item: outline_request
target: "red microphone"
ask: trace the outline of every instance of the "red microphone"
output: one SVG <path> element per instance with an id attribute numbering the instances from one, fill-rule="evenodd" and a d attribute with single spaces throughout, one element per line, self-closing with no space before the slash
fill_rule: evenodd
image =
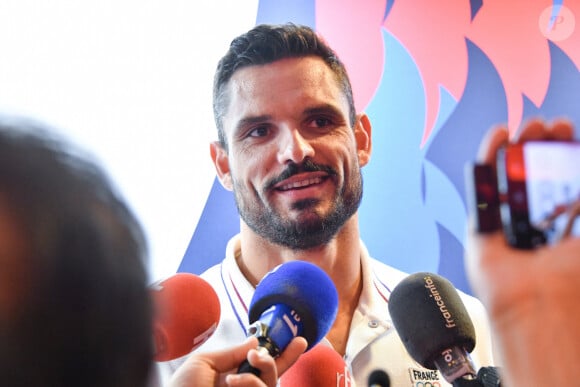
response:
<path id="1" fill-rule="evenodd" d="M 313 348 L 301 355 L 298 359 L 280 378 L 280 387 L 292 387 L 296 386 L 311 387 L 350 387 L 354 386 L 354 381 L 343 358 L 333 349 L 323 344 L 317 344 Z"/>
<path id="2" fill-rule="evenodd" d="M 201 345 L 214 333 L 219 321 L 221 312 L 219 299 L 215 291 L 209 283 L 198 276 L 188 273 L 178 273 L 162 281 L 156 283 L 151 286 L 152 295 L 155 309 L 153 328 L 155 351 L 154 360 L 159 361 L 165 361 L 172 360 L 185 355 Z"/>

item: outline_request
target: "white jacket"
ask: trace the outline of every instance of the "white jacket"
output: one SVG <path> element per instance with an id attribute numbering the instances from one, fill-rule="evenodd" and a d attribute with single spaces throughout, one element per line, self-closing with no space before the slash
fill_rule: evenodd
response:
<path id="1" fill-rule="evenodd" d="M 361 241 L 361 255 L 363 282 L 363 287 L 357 308 L 353 316 L 344 359 L 357 387 L 367 386 L 368 375 L 374 370 L 381 369 L 387 372 L 392 386 L 434 386 L 450 386 L 439 373 L 424 368 L 414 361 L 407 352 L 394 327 L 388 309 L 388 301 L 391 291 L 407 274 L 386 265 L 370 257 L 363 243 Z M 217 293 L 221 303 L 221 317 L 217 329 L 209 340 L 196 351 L 209 351 L 231 347 L 245 340 L 248 321 L 247 315 L 254 289 L 242 274 L 236 262 L 235 255 L 240 253 L 240 245 L 239 236 L 235 236 L 228 243 L 225 259 L 202 274 L 203 278 L 211 284 Z M 477 368 L 493 365 L 490 331 L 486 313 L 481 303 L 475 298 L 464 293 L 459 292 L 476 328 L 476 345 L 471 356 Z M 162 380 L 168 378 L 187 357 L 159 364 Z"/>

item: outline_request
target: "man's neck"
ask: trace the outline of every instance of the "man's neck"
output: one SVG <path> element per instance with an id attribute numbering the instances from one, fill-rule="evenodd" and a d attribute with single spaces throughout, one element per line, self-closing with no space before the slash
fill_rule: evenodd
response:
<path id="1" fill-rule="evenodd" d="M 361 252 L 357 218 L 356 214 L 346 223 L 333 240 L 323 246 L 307 250 L 294 250 L 270 243 L 256 234 L 242 222 L 241 229 L 241 253 L 237 259 L 238 266 L 246 278 L 255 286 L 264 275 L 278 265 L 290 261 L 299 260 L 314 263 L 326 272 L 335 284 L 338 293 L 339 303 L 337 318 L 327 337 L 339 353 L 344 354 L 349 333 L 351 320 L 362 290 L 362 283 Z"/>
<path id="2" fill-rule="evenodd" d="M 360 275 L 360 246 L 357 217 L 355 215 L 346 222 L 339 232 L 331 241 L 324 245 L 305 250 L 296 250 L 272 243 L 258 235 L 243 222 L 241 224 L 240 240 L 241 251 L 237 260 L 238 265 L 246 278 L 255 286 L 263 276 L 277 266 L 285 262 L 299 260 L 314 263 L 326 272 L 339 288 L 343 283 L 348 288 Z M 337 289 L 340 293 L 341 289 Z"/>

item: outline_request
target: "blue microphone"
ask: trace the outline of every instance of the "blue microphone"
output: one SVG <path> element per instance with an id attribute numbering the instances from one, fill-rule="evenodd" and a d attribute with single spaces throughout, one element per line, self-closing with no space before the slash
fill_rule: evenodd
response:
<path id="1" fill-rule="evenodd" d="M 257 336 L 259 343 L 259 349 L 265 350 L 274 358 L 278 357 L 294 337 L 300 336 L 304 337 L 308 343 L 307 351 L 317 344 L 329 331 L 336 317 L 338 306 L 338 297 L 336 289 L 332 281 L 325 272 L 314 264 L 302 261 L 291 261 L 278 266 L 266 275 L 257 286 L 249 307 L 249 324 L 248 335 Z M 250 372 L 259 375 L 259 370 L 249 365 L 247 360 L 239 366 L 238 373 Z"/>

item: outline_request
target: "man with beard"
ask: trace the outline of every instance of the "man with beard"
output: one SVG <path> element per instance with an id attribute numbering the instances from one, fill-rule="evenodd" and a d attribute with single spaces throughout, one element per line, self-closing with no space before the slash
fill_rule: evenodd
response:
<path id="1" fill-rule="evenodd" d="M 222 186 L 233 191 L 241 219 L 240 233 L 229 241 L 224 261 L 201 275 L 213 285 L 222 303 L 221 319 L 217 330 L 200 351 L 218 350 L 243 342 L 246 336 L 248 306 L 256 286 L 266 273 L 282 263 L 298 260 L 313 263 L 325 271 L 335 284 L 338 294 L 338 312 L 332 327 L 322 342 L 341 353 L 358 386 L 366 385 L 369 373 L 377 369 L 386 370 L 394 386 L 424 383 L 448 385 L 437 372 L 422 369 L 407 353 L 393 326 L 388 310 L 389 293 L 406 274 L 371 258 L 360 238 L 357 212 L 362 196 L 361 168 L 369 162 L 371 154 L 371 123 L 366 115 L 355 111 L 350 81 L 343 64 L 332 50 L 309 28 L 290 24 L 281 26 L 260 25 L 233 40 L 228 51 L 219 63 L 215 77 L 213 106 L 219 140 L 211 144 L 211 156 Z M 492 365 L 491 348 L 485 310 L 475 298 L 461 294 L 476 326 L 477 344 L 472 356 L 477 365 Z M 183 358 L 167 364 L 172 371 L 184 362 Z"/>

